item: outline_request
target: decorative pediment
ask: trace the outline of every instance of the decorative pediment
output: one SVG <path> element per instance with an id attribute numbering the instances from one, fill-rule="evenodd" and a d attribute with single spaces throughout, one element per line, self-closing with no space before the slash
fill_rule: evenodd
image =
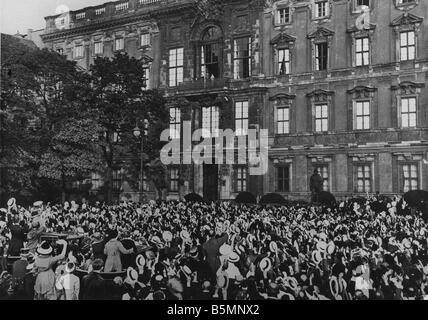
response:
<path id="1" fill-rule="evenodd" d="M 419 93 L 420 89 L 425 87 L 425 83 L 419 83 L 408 81 L 404 82 L 401 82 L 401 83 L 397 85 L 391 86 L 391 90 L 396 91 L 400 90 L 400 93 L 403 94 L 412 94 Z"/>
<path id="2" fill-rule="evenodd" d="M 360 29 L 355 26 L 352 26 L 354 27 L 348 29 L 347 32 L 350 33 L 354 33 L 363 32 L 372 31 L 376 29 L 376 25 L 371 23 L 370 24 L 369 28 L 365 29 Z"/>
<path id="3" fill-rule="evenodd" d="M 307 35 L 308 39 L 322 39 L 326 38 L 331 37 L 334 35 L 334 32 L 326 28 L 322 27 L 320 27 L 315 31 Z"/>
<path id="4" fill-rule="evenodd" d="M 368 98 L 372 95 L 371 94 L 377 91 L 377 88 L 365 86 L 358 86 L 354 88 L 346 91 L 348 94 L 352 94 L 354 95 L 356 99 L 364 98 Z"/>
<path id="5" fill-rule="evenodd" d="M 285 33 L 282 32 L 276 36 L 272 39 L 270 43 L 273 45 L 278 45 L 276 46 L 284 45 L 295 42 L 296 38 Z"/>
<path id="6" fill-rule="evenodd" d="M 296 95 L 284 93 L 279 93 L 269 98 L 270 101 L 276 101 L 280 102 L 284 101 L 293 100 L 296 98 Z"/>
<path id="7" fill-rule="evenodd" d="M 154 59 L 148 55 L 144 53 L 143 53 L 140 59 L 144 64 L 150 63 L 153 62 Z"/>
<path id="8" fill-rule="evenodd" d="M 371 162 L 375 161 L 376 157 L 376 155 L 371 153 L 362 153 L 358 154 L 354 153 L 349 154 L 349 156 L 352 160 L 354 162 Z"/>
<path id="9" fill-rule="evenodd" d="M 422 23 L 423 19 L 424 18 L 422 18 L 407 12 L 402 15 L 398 17 L 392 21 L 391 26 L 395 27 L 407 25 L 417 25 Z"/>
<path id="10" fill-rule="evenodd" d="M 325 90 L 321 89 L 317 89 L 307 94 L 307 97 L 311 98 L 319 96 L 332 96 L 334 93 L 334 91 Z"/>

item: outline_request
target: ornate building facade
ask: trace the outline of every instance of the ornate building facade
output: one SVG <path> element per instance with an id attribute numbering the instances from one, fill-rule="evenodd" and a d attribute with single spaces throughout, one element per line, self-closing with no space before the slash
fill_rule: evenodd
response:
<path id="1" fill-rule="evenodd" d="M 272 192 L 282 193 L 286 198 L 307 199 L 309 192 L 309 178 L 316 167 L 324 178 L 324 188 L 340 198 L 349 195 L 373 193 L 394 194 L 414 189 L 428 189 L 428 5 L 425 1 L 335 0 L 294 0 L 268 1 L 232 0 L 210 14 L 196 9 L 198 0 L 128 0 L 108 3 L 46 18 L 46 29 L 42 37 L 46 46 L 76 61 L 82 68 L 88 68 L 98 54 L 110 57 L 117 51 L 125 51 L 132 56 L 143 60 L 147 67 L 147 84 L 149 88 L 161 88 L 170 100 L 170 124 L 173 138 L 183 137 L 183 121 L 190 121 L 192 130 L 202 128 L 204 137 L 215 137 L 218 129 L 230 128 L 244 137 L 249 129 L 269 129 L 269 161 L 267 175 L 251 176 L 247 165 L 233 164 L 174 165 L 169 168 L 169 198 L 179 197 L 190 192 L 196 192 L 208 199 L 233 199 L 239 191 L 249 191 L 258 196 Z M 361 6 L 367 6 L 363 18 Z"/>

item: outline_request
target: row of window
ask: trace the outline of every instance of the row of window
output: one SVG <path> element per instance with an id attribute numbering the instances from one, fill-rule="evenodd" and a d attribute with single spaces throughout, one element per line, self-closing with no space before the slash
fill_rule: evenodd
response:
<path id="1" fill-rule="evenodd" d="M 353 192 L 360 193 L 371 193 L 375 192 L 374 187 L 374 175 L 373 173 L 374 167 L 373 163 L 360 163 L 353 166 Z M 419 189 L 421 184 L 419 166 L 416 162 L 414 163 L 404 163 L 399 165 L 399 172 L 400 190 L 403 192 Z M 291 191 L 291 165 L 282 165 L 275 168 L 276 171 L 275 192 L 287 193 Z M 248 180 L 249 176 L 247 167 L 236 167 L 234 171 L 234 191 L 237 192 L 247 191 Z M 313 165 L 315 170 L 316 168 L 323 179 L 323 187 L 324 191 L 331 191 L 331 178 L 330 165 L 326 163 Z M 179 168 L 170 168 L 170 191 L 177 192 L 179 188 Z"/>
<path id="2" fill-rule="evenodd" d="M 374 176 L 373 172 L 374 168 L 374 163 L 358 163 L 353 166 L 353 192 L 360 193 L 371 193 L 375 192 L 374 187 Z M 399 165 L 399 185 L 400 191 L 405 192 L 412 190 L 418 190 L 421 186 L 420 166 L 416 161 L 411 163 L 403 163 Z M 291 165 L 282 165 L 276 167 L 276 176 L 275 187 L 276 191 L 286 193 L 291 191 Z M 323 179 L 323 187 L 324 191 L 331 191 L 331 178 L 330 165 L 326 163 L 324 164 L 318 164 L 314 165 Z"/>
<path id="3" fill-rule="evenodd" d="M 417 128 L 417 101 L 416 97 L 400 97 L 400 101 L 398 111 L 399 126 L 402 128 Z M 372 110 L 370 100 L 359 100 L 354 102 L 353 125 L 353 130 L 368 130 L 372 129 Z M 219 108 L 216 106 L 202 107 L 202 137 L 207 138 L 218 137 L 219 131 Z M 314 132 L 327 132 L 331 129 L 329 104 L 323 103 L 313 105 L 313 116 Z M 249 127 L 249 105 L 248 101 L 237 101 L 235 104 L 235 135 L 246 135 Z M 275 119 L 276 125 L 276 134 L 290 134 L 290 105 L 284 104 L 276 105 L 276 115 Z M 181 132 L 181 112 L 179 107 L 170 108 L 170 138 L 179 140 Z"/>
<path id="4" fill-rule="evenodd" d="M 73 49 L 73 58 L 77 59 L 79 58 L 83 58 L 84 56 L 84 46 L 82 45 L 76 45 Z M 149 46 L 151 43 L 150 33 L 145 33 L 140 35 L 140 46 L 144 47 L 145 46 Z M 96 41 L 94 44 L 94 54 L 97 55 L 102 55 L 104 52 L 104 43 L 101 41 Z M 125 49 L 124 42 L 124 38 L 116 38 L 114 42 L 114 50 L 117 51 L 123 50 Z M 63 54 L 63 49 L 58 47 L 57 51 L 61 54 Z"/>
<path id="5" fill-rule="evenodd" d="M 251 38 L 247 37 L 234 40 L 233 71 L 234 79 L 243 79 L 251 76 Z M 219 56 L 221 55 L 219 44 L 208 44 L 201 47 L 200 78 L 211 79 L 221 77 Z M 183 48 L 176 48 L 169 51 L 169 67 L 170 73 L 169 82 L 169 86 L 173 87 L 183 82 L 183 73 L 184 67 L 183 52 Z M 416 59 L 416 43 L 414 31 L 405 31 L 400 33 L 400 61 L 409 61 Z M 369 36 L 355 39 L 355 66 L 369 66 L 371 62 L 370 56 L 371 46 Z M 329 47 L 327 42 L 314 43 L 314 71 L 321 71 L 329 69 Z M 278 48 L 276 61 L 277 65 L 275 72 L 279 75 L 291 74 L 291 53 L 289 48 Z"/>
<path id="6" fill-rule="evenodd" d="M 199 77 L 206 79 L 211 79 L 221 78 L 221 63 L 222 47 L 221 42 L 212 43 L 210 39 L 205 39 L 210 43 L 204 44 L 200 47 L 200 72 Z M 251 76 L 251 37 L 245 37 L 234 40 L 233 69 L 233 73 L 234 79 L 243 79 Z M 174 87 L 183 82 L 184 68 L 184 47 L 174 48 L 169 50 L 169 86 Z M 358 67 L 371 65 L 371 44 L 369 36 L 355 38 L 354 61 L 354 65 Z M 400 54 L 399 61 L 405 61 L 414 60 L 416 57 L 416 39 L 414 31 L 404 31 L 400 33 Z M 322 71 L 329 69 L 329 45 L 327 41 L 317 42 L 313 44 L 313 66 L 315 71 Z M 275 60 L 277 65 L 275 72 L 279 75 L 291 74 L 291 67 L 292 55 L 290 48 L 284 47 L 276 48 L 276 56 Z M 84 57 L 84 45 L 75 45 L 73 52 L 73 59 L 79 59 Z M 149 33 L 140 34 L 140 47 L 149 46 L 151 39 Z M 104 52 L 104 42 L 98 41 L 94 43 L 94 55 L 102 55 Z M 116 38 L 114 42 L 114 51 L 125 50 L 124 38 Z M 216 40 L 220 39 L 217 34 L 219 29 L 214 27 L 207 30 L 206 34 L 214 34 Z"/>
<path id="7" fill-rule="evenodd" d="M 329 0 L 315 0 L 313 4 L 312 11 L 312 19 L 328 18 L 330 15 L 330 7 Z M 281 6 L 276 10 L 275 15 L 275 24 L 278 25 L 290 24 L 292 21 L 292 9 L 288 6 Z M 362 6 L 371 9 L 373 0 L 353 0 L 353 11 L 361 10 Z M 410 4 L 414 4 L 417 2 L 414 0 L 396 0 L 396 5 Z"/>

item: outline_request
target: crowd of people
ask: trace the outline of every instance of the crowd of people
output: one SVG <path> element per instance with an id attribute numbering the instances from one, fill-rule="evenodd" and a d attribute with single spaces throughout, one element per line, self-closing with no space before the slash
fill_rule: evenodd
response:
<path id="1" fill-rule="evenodd" d="M 73 300 L 81 299 L 156 300 L 351 300 L 377 299 L 398 300 L 428 300 L 428 227 L 419 211 L 404 210 L 407 204 L 398 198 L 377 198 L 373 196 L 361 201 L 347 200 L 330 207 L 306 204 L 274 206 L 247 205 L 230 202 L 205 203 L 189 202 L 150 202 L 142 204 L 123 202 L 115 205 L 66 203 L 54 205 L 37 202 L 30 208 L 21 207 L 11 198 L 6 209 L 0 209 L 0 299 Z"/>

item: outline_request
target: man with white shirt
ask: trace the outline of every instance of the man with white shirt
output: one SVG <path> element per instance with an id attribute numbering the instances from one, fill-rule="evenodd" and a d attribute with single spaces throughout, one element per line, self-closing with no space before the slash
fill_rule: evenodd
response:
<path id="1" fill-rule="evenodd" d="M 65 269 L 65 274 L 59 277 L 58 282 L 57 280 L 56 286 L 57 290 L 62 293 L 60 296 L 60 300 L 79 300 L 80 284 L 80 279 L 75 275 L 73 273 L 75 269 L 75 264 L 71 262 L 67 262 Z"/>

